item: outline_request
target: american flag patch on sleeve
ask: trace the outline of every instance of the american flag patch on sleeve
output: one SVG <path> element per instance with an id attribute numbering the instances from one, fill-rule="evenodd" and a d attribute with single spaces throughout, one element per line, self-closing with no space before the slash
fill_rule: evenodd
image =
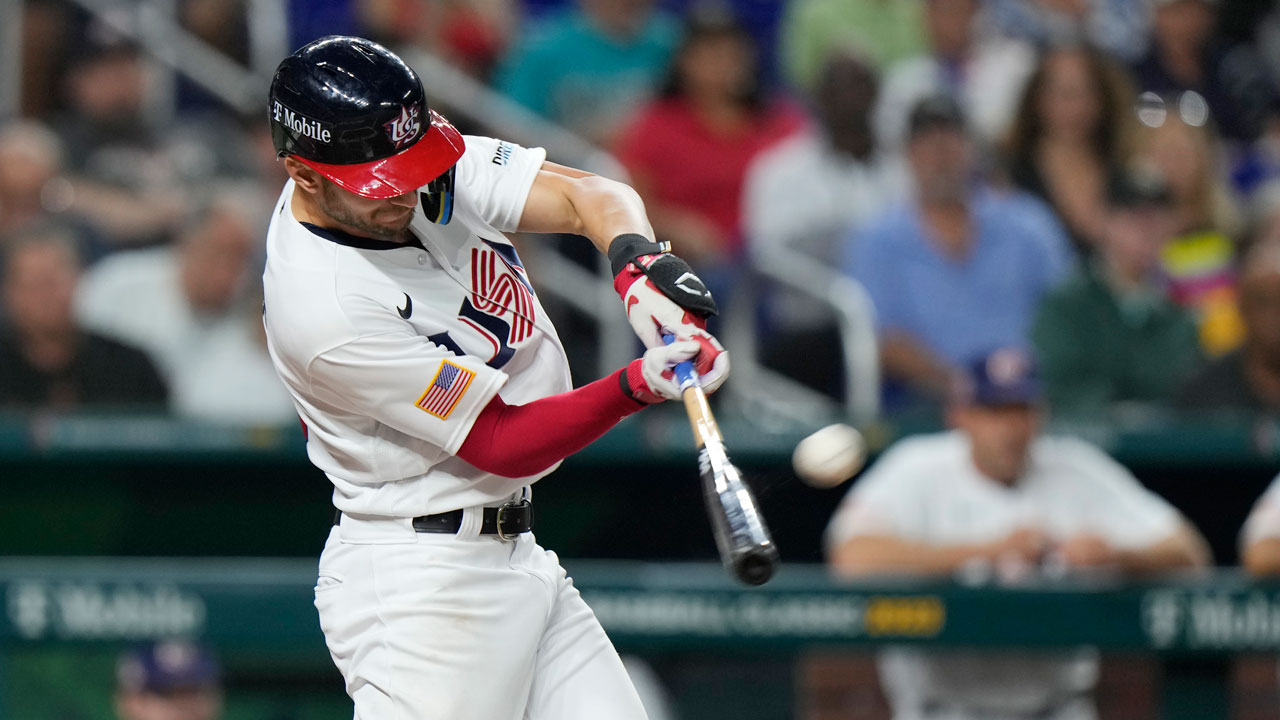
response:
<path id="1" fill-rule="evenodd" d="M 432 382 L 416 403 L 417 407 L 441 419 L 446 419 L 464 395 L 475 376 L 474 372 L 448 361 L 443 360 Z"/>

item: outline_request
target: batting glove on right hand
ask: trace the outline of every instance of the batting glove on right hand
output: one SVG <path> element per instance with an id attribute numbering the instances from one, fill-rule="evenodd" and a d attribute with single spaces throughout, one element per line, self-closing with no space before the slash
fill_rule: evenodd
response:
<path id="1" fill-rule="evenodd" d="M 623 372 L 624 388 L 629 396 L 638 401 L 648 404 L 653 404 L 668 400 L 675 400 L 681 398 L 681 390 L 674 374 L 674 366 L 683 361 L 693 359 L 703 347 L 699 342 L 691 340 L 678 340 L 668 345 L 650 349 L 639 359 L 632 361 Z M 704 384 L 704 389 L 710 393 L 714 388 Z M 717 388 L 723 377 L 715 384 Z"/>
<path id="2" fill-rule="evenodd" d="M 656 348 L 664 345 L 663 335 L 670 334 L 680 339 L 693 339 L 704 345 L 694 361 L 698 373 L 704 377 L 704 388 L 709 391 L 723 382 L 729 371 L 728 357 L 723 347 L 706 329 L 706 318 L 717 313 L 717 306 L 706 286 L 685 261 L 667 251 L 665 245 L 653 242 L 640 235 L 629 234 L 616 237 L 609 249 L 611 265 L 615 274 L 614 287 L 622 298 L 628 322 L 647 348 Z"/>

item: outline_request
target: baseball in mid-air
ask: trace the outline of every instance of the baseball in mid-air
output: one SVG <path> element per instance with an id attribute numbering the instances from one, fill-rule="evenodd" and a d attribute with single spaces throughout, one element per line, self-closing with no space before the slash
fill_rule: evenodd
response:
<path id="1" fill-rule="evenodd" d="M 809 486 L 817 488 L 829 488 L 837 486 L 855 475 L 866 460 L 866 444 L 861 432 L 845 424 L 832 424 L 817 431 L 800 441 L 793 452 L 792 462 L 796 475 Z"/>

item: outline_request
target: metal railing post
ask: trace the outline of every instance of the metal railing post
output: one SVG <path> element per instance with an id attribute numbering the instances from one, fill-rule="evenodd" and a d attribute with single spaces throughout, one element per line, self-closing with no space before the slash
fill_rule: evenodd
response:
<path id="1" fill-rule="evenodd" d="M 868 422 L 879 414 L 880 378 L 877 342 L 874 329 L 874 309 L 864 289 L 856 281 L 809 258 L 792 252 L 771 252 L 761 257 L 755 257 L 746 267 L 741 283 L 742 289 L 726 330 L 726 342 L 733 342 L 738 351 L 733 356 L 735 377 L 741 381 L 753 377 L 743 385 L 755 389 L 767 386 L 785 386 L 787 391 L 776 395 L 797 404 L 834 405 L 834 401 L 762 365 L 758 358 L 760 339 L 755 327 L 759 284 L 757 279 L 778 285 L 801 294 L 834 314 L 840 340 L 840 350 L 845 376 L 845 393 L 839 404 L 853 421 Z M 800 408 L 792 408 L 787 412 L 800 413 Z"/>
<path id="2" fill-rule="evenodd" d="M 249 34 L 249 55 L 250 65 L 254 73 L 262 77 L 271 77 L 276 66 L 290 51 L 289 44 L 289 30 L 286 3 L 281 0 L 249 0 L 246 7 L 247 23 Z"/>
<path id="3" fill-rule="evenodd" d="M 171 0 L 152 0 L 134 5 L 122 5 L 111 0 L 71 0 L 109 28 L 141 43 L 143 50 L 169 68 L 181 73 L 238 111 L 247 112 L 262 105 L 267 81 L 229 58 L 181 26 L 160 3 L 168 4 Z M 134 12 L 121 14 L 121 8 L 133 7 Z"/>

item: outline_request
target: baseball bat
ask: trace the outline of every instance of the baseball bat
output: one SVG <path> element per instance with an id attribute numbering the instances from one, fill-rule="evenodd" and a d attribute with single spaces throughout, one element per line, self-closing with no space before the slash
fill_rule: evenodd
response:
<path id="1" fill-rule="evenodd" d="M 753 494 L 729 458 L 719 430 L 691 361 L 683 361 L 675 366 L 674 373 L 681 389 L 682 398 L 698 449 L 699 476 L 703 487 L 704 500 L 722 562 L 737 579 L 748 585 L 760 585 L 772 578 L 779 561 L 779 555 Z M 669 335 L 664 338 L 669 344 L 674 338 Z"/>

